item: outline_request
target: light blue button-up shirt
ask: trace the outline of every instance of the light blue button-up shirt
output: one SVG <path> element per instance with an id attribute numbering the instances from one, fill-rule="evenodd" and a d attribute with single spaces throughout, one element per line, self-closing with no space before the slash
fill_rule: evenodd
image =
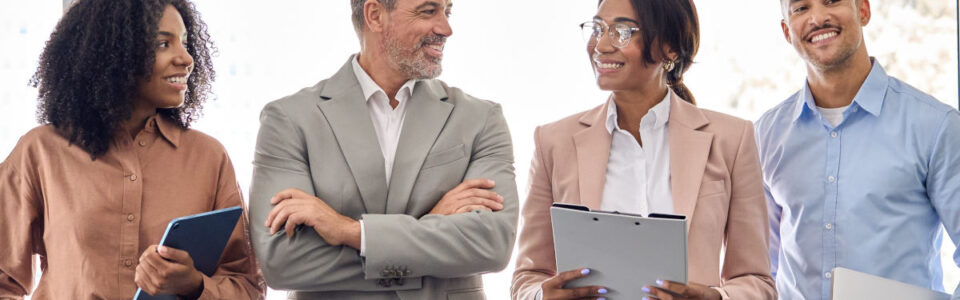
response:
<path id="1" fill-rule="evenodd" d="M 762 116 L 755 125 L 771 226 L 771 254 L 772 270 L 781 299 L 830 299 L 831 269 L 843 267 L 943 292 L 941 264 L 939 254 L 943 224 L 954 241 L 960 241 L 960 113 L 932 97 L 885 73 L 879 63 L 873 62 L 872 70 L 844 114 L 844 120 L 834 128 L 819 114 L 808 86 Z M 954 252 L 954 261 L 960 265 L 960 252 Z"/>

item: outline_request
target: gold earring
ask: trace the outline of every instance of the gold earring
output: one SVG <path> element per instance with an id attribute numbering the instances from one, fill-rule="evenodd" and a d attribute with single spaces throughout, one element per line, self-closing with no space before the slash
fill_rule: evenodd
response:
<path id="1" fill-rule="evenodd" d="M 666 72 L 670 72 L 674 69 L 675 65 L 675 61 L 671 60 L 669 60 L 664 64 L 663 68 Z"/>

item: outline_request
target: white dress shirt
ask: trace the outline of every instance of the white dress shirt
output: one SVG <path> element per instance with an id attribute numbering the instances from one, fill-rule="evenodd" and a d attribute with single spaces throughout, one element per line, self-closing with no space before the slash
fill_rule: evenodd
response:
<path id="1" fill-rule="evenodd" d="M 383 154 L 386 179 L 388 187 L 391 179 L 392 169 L 404 119 L 406 105 L 413 92 L 416 80 L 412 79 L 407 81 L 400 89 L 394 99 L 399 102 L 396 108 L 391 107 L 388 96 L 360 65 L 358 59 L 360 54 L 356 54 L 352 63 L 353 69 L 363 93 L 369 113 L 377 135 L 380 148 Z M 360 219 L 361 233 L 361 244 L 360 255 L 365 257 L 366 243 L 363 222 Z"/>
<path id="2" fill-rule="evenodd" d="M 617 107 L 611 96 L 608 104 L 606 124 L 607 130 L 611 132 L 612 138 L 601 205 L 601 210 L 647 215 L 651 213 L 660 213 L 671 214 L 674 210 L 670 185 L 669 159 L 670 160 L 668 125 L 671 92 L 668 88 L 668 92 L 664 99 L 650 109 L 641 119 L 639 131 L 643 146 L 627 131 L 620 128 L 618 124 Z"/>

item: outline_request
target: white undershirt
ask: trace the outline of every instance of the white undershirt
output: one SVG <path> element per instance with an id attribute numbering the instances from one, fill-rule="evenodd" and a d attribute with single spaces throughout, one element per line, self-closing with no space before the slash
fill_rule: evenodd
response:
<path id="1" fill-rule="evenodd" d="M 411 96 L 416 83 L 414 79 L 408 80 L 400 89 L 395 97 L 399 104 L 394 108 L 390 106 L 388 97 L 382 89 L 358 63 L 359 54 L 356 54 L 352 62 L 353 69 L 362 90 L 369 114 L 373 124 L 384 159 L 384 166 L 387 184 L 389 186 L 397 147 L 405 115 L 406 104 Z M 360 219 L 361 233 L 361 244 L 360 255 L 365 257 L 366 243 L 364 225 Z"/>
<path id="2" fill-rule="evenodd" d="M 608 104 L 606 126 L 611 133 L 612 138 L 601 205 L 601 210 L 647 215 L 651 213 L 659 213 L 672 214 L 674 210 L 670 184 L 669 163 L 670 159 L 668 125 L 671 92 L 668 92 L 664 99 L 649 110 L 641 119 L 639 131 L 643 146 L 627 131 L 619 128 L 616 102 L 611 98 Z"/>
<path id="3" fill-rule="evenodd" d="M 842 122 L 844 118 L 843 114 L 845 110 L 850 106 L 848 104 L 847 106 L 836 108 L 824 108 L 817 106 L 817 109 L 823 117 L 825 119 L 834 127 L 838 126 Z"/>

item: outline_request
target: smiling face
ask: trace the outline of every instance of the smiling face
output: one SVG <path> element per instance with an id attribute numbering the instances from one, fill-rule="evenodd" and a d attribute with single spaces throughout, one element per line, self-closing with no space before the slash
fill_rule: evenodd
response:
<path id="1" fill-rule="evenodd" d="M 855 53 L 863 47 L 863 40 L 862 27 L 868 23 L 870 18 L 869 0 L 782 0 L 785 18 L 781 23 L 785 38 L 792 44 L 800 56 L 809 64 L 821 70 L 829 70 L 845 65 Z"/>
<path id="2" fill-rule="evenodd" d="M 154 63 L 150 77 L 140 83 L 139 90 L 138 105 L 152 106 L 158 108 L 171 108 L 180 106 L 185 100 L 185 96 L 187 89 L 187 79 L 190 75 L 193 65 L 193 59 L 186 49 L 187 37 L 186 28 L 179 12 L 171 5 L 167 5 L 158 24 L 155 46 L 156 50 Z"/>
<path id="3" fill-rule="evenodd" d="M 392 67 L 411 79 L 428 79 L 438 77 L 442 71 L 441 63 L 443 55 L 443 50 L 446 40 L 453 33 L 448 21 L 452 7 L 452 0 L 400 0 L 394 10 L 388 13 L 380 43 L 383 51 L 388 56 L 388 60 Z"/>
<path id="4" fill-rule="evenodd" d="M 653 51 L 653 59 L 658 63 L 646 63 L 643 58 L 644 48 L 642 40 L 642 30 L 634 31 L 630 40 L 621 49 L 615 46 L 609 35 L 609 30 L 613 30 L 614 24 L 623 24 L 636 29 L 640 26 L 636 12 L 629 0 L 605 0 L 600 5 L 594 20 L 610 25 L 607 32 L 603 32 L 599 40 L 592 40 L 587 43 L 587 51 L 597 78 L 598 85 L 602 90 L 611 91 L 634 90 L 665 85 L 661 62 L 665 59 L 660 55 L 661 51 Z"/>

